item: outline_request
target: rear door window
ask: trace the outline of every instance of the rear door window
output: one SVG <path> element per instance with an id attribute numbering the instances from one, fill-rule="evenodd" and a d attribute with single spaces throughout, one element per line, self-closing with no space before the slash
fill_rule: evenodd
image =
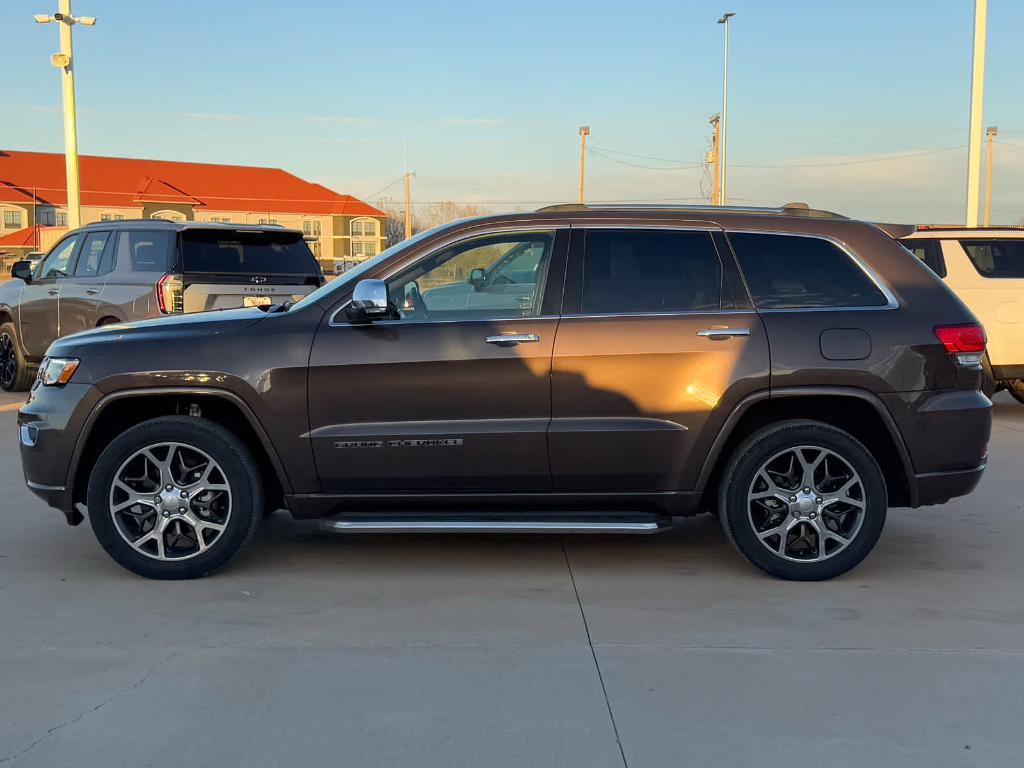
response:
<path id="1" fill-rule="evenodd" d="M 733 232 L 728 235 L 750 289 L 755 305 L 758 309 L 796 309 L 879 307 L 888 305 L 888 299 L 866 272 L 837 244 L 822 238 L 807 236 Z"/>
<path id="2" fill-rule="evenodd" d="M 937 239 L 910 239 L 898 241 L 916 257 L 925 264 L 938 276 L 944 278 L 947 274 L 946 266 L 942 253 L 941 241 Z"/>
<path id="3" fill-rule="evenodd" d="M 987 278 L 1024 278 L 1024 238 L 1009 238 L 1005 239 L 972 239 L 959 241 L 971 262 L 981 276 Z"/>
<path id="4" fill-rule="evenodd" d="M 117 233 L 117 251 L 116 260 L 119 270 L 133 272 L 169 272 L 169 249 L 171 233 L 167 231 L 126 230 Z"/>
<path id="5" fill-rule="evenodd" d="M 266 275 L 298 275 L 307 276 L 318 275 L 320 271 L 315 258 L 300 233 L 284 232 L 262 232 L 199 230 L 184 230 L 181 235 L 182 272 L 189 273 Z"/>
<path id="6" fill-rule="evenodd" d="M 721 310 L 722 268 L 710 232 L 655 230 L 613 230 L 591 229 L 586 233 L 581 310 L 583 314 L 621 314 L 662 313 Z"/>
<path id="7" fill-rule="evenodd" d="M 74 271 L 75 277 L 95 277 L 109 271 L 109 255 L 112 251 L 111 244 L 111 232 L 91 232 L 86 237 L 76 263 Z"/>

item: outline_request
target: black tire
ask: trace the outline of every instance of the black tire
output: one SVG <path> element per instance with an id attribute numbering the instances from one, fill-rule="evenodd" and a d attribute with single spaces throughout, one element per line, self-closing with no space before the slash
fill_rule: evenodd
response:
<path id="1" fill-rule="evenodd" d="M 806 420 L 793 420 L 770 425 L 749 436 L 731 455 L 719 489 L 719 516 L 727 537 L 748 561 L 770 575 L 787 580 L 814 581 L 829 579 L 848 571 L 860 563 L 873 549 L 884 526 L 888 506 L 885 480 L 877 462 L 865 446 L 848 433 L 825 423 Z M 763 465 L 777 455 L 799 446 L 810 446 L 832 452 L 859 475 L 862 488 L 863 510 L 859 525 L 846 547 L 816 562 L 799 562 L 780 555 L 759 538 L 748 510 L 748 492 L 754 488 L 755 476 Z M 789 511 L 780 512 L 782 520 L 788 520 Z M 780 548 L 788 554 L 789 550 L 784 540 Z M 832 541 L 826 537 L 826 545 Z"/>
<path id="2" fill-rule="evenodd" d="M 999 384 L 994 377 L 990 362 L 987 354 L 984 354 L 982 360 L 982 370 L 980 390 L 987 396 L 990 400 L 999 389 Z"/>
<path id="3" fill-rule="evenodd" d="M 30 387 L 35 377 L 36 369 L 27 363 L 22 353 L 14 324 L 10 322 L 0 324 L 0 388 L 6 391 L 24 391 Z"/>
<path id="4" fill-rule="evenodd" d="M 1007 389 L 1010 393 L 1019 403 L 1024 404 L 1024 379 L 1014 379 L 1005 382 Z"/>
<path id="5" fill-rule="evenodd" d="M 99 457 L 91 472 L 87 497 L 90 523 L 100 544 L 115 561 L 136 574 L 155 579 L 190 579 L 205 576 L 222 567 L 241 552 L 252 539 L 263 515 L 264 497 L 260 472 L 250 452 L 235 434 L 215 423 L 194 417 L 169 416 L 149 420 L 127 430 L 112 441 Z M 115 475 L 125 462 L 143 448 L 162 443 L 177 443 L 202 452 L 217 463 L 230 492 L 230 506 L 225 526 L 205 551 L 180 559 L 159 560 L 136 549 L 122 535 L 111 511 L 111 491 Z"/>

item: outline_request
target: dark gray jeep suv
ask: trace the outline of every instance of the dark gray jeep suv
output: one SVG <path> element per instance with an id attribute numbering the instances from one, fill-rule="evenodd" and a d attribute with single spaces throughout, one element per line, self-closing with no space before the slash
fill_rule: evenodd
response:
<path id="1" fill-rule="evenodd" d="M 77 525 L 87 515 L 100 543 L 115 560 L 136 573 L 156 578 L 200 577 L 227 563 L 251 539 L 265 510 L 287 507 L 295 518 L 320 518 L 335 531 L 432 531 L 655 532 L 682 517 L 712 510 L 741 554 L 764 571 L 783 578 L 813 580 L 842 574 L 866 557 L 882 531 L 888 507 L 932 505 L 972 491 L 985 469 L 992 403 L 979 390 L 986 336 L 974 317 L 929 269 L 875 225 L 796 205 L 776 209 L 560 207 L 456 222 L 409 239 L 297 302 L 115 325 L 60 339 L 51 345 L 19 419 L 22 462 L 29 487 Z"/>
<path id="2" fill-rule="evenodd" d="M 171 314 L 247 306 L 258 306 L 303 297 L 325 282 L 318 264 L 299 231 L 267 226 L 145 219 L 96 222 L 71 232 L 58 241 L 33 269 L 28 261 L 17 262 L 12 269 L 13 279 L 0 285 L 0 387 L 6 390 L 26 390 L 32 382 L 38 364 L 50 343 L 60 337 L 101 326 Z"/>

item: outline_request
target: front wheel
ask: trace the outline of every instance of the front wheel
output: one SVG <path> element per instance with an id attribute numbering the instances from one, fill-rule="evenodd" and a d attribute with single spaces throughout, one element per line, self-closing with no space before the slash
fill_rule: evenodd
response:
<path id="1" fill-rule="evenodd" d="M 153 419 L 132 427 L 114 439 L 98 458 L 90 476 L 87 499 L 90 523 L 101 545 L 116 562 L 136 574 L 157 579 L 185 579 L 204 576 L 220 568 L 239 553 L 252 538 L 263 513 L 264 500 L 259 470 L 248 449 L 233 433 L 215 423 L 192 417 L 171 416 Z"/>
<path id="2" fill-rule="evenodd" d="M 887 495 L 883 474 L 871 453 L 849 433 L 820 422 L 793 420 L 766 427 L 751 435 L 733 454 L 723 478 L 719 496 L 719 514 L 727 536 L 747 560 L 770 575 L 789 580 L 813 581 L 833 578 L 853 568 L 868 555 L 876 543 L 884 525 L 887 511 Z"/>
<path id="3" fill-rule="evenodd" d="M 1014 379 L 1006 382 L 1007 389 L 1016 400 L 1022 404 L 1024 404 L 1024 379 Z"/>
<path id="4" fill-rule="evenodd" d="M 0 324 L 0 388 L 6 391 L 22 391 L 28 389 L 34 379 L 34 372 L 27 363 L 20 349 L 14 324 L 10 322 Z"/>

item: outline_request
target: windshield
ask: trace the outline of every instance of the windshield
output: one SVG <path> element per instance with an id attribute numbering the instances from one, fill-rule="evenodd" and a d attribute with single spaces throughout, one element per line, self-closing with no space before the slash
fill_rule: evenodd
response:
<path id="1" fill-rule="evenodd" d="M 376 256 L 361 263 L 345 272 L 332 281 L 326 283 L 318 289 L 307 295 L 295 303 L 294 307 L 308 306 L 319 301 L 334 292 L 358 280 L 364 275 L 373 270 L 377 265 L 403 251 L 421 242 L 428 237 L 453 226 L 454 222 L 450 224 L 446 224 L 421 232 L 386 249 Z"/>

